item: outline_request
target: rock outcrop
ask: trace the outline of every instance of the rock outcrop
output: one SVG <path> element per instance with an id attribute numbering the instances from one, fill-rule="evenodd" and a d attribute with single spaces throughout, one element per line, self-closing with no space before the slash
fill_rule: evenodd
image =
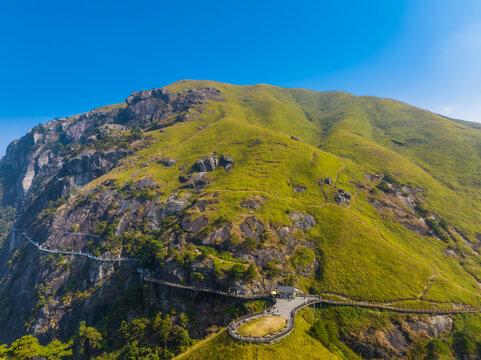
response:
<path id="1" fill-rule="evenodd" d="M 132 126 L 139 126 L 143 128 L 149 127 L 156 124 L 157 129 L 168 125 L 167 119 L 176 113 L 178 115 L 177 119 L 182 121 L 189 117 L 183 112 L 188 112 L 193 106 L 204 104 L 209 100 L 221 100 L 220 91 L 214 88 L 205 88 L 200 90 L 196 89 L 185 90 L 183 93 L 174 93 L 164 89 L 154 89 L 132 93 L 126 100 L 127 106 L 120 119 L 123 123 L 127 123 Z"/>
<path id="2" fill-rule="evenodd" d="M 233 168 L 234 164 L 234 160 L 231 156 L 227 156 L 223 155 L 220 160 L 220 165 L 224 167 L 226 171 L 230 171 Z"/>
<path id="3" fill-rule="evenodd" d="M 315 226 L 316 222 L 313 216 L 309 214 L 304 214 L 300 212 L 296 211 L 297 212 L 292 212 L 289 214 L 289 218 L 294 221 L 294 226 L 299 229 L 305 231 Z"/>
<path id="4" fill-rule="evenodd" d="M 215 155 L 208 155 L 197 161 L 196 160 L 195 166 L 196 170 L 200 172 L 210 172 L 214 170 L 216 170 L 215 169 L 219 163 L 218 157 Z"/>

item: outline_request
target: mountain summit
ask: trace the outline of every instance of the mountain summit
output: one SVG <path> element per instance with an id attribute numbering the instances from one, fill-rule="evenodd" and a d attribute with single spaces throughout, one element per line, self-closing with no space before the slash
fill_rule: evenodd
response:
<path id="1" fill-rule="evenodd" d="M 57 119 L 33 128 L 22 138 L 10 144 L 0 164 L 1 192 L 0 234 L 4 233 L 0 272 L 0 343 L 9 343 L 28 333 L 44 341 L 73 339 L 84 356 L 97 356 L 108 349 L 122 352 L 134 336 L 135 321 L 145 318 L 153 334 L 143 336 L 173 355 L 185 349 L 189 337 L 200 338 L 240 314 L 239 300 L 228 300 L 212 294 L 187 295 L 186 291 L 142 281 L 141 271 L 150 279 L 238 295 L 264 294 L 277 289 L 278 284 L 291 285 L 307 293 L 386 303 L 400 307 L 481 306 L 481 224 L 481 133 L 476 124 L 449 119 L 394 100 L 336 92 L 318 92 L 265 85 L 237 86 L 209 81 L 182 80 L 164 88 L 132 93 L 123 103 L 103 107 L 69 118 Z M 78 340 L 81 327 L 99 330 L 105 345 Z M 171 324 L 164 341 L 159 336 L 160 321 Z M 344 336 L 354 345 L 358 339 L 353 334 Z"/>

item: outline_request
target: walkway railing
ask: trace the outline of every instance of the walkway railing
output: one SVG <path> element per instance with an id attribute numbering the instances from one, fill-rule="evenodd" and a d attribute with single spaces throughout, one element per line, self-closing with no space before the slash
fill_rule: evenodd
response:
<path id="1" fill-rule="evenodd" d="M 225 296 L 236 298 L 245 299 L 255 299 L 266 298 L 270 297 L 270 293 L 246 294 L 238 294 L 231 292 L 227 292 L 220 290 L 195 286 L 191 285 L 181 284 L 153 278 L 143 269 L 136 269 L 141 274 L 141 278 L 145 281 L 162 285 L 183 289 L 195 291 L 215 294 Z"/>
<path id="2" fill-rule="evenodd" d="M 237 330 L 239 326 L 248 321 L 258 318 L 272 315 L 272 310 L 275 306 L 261 312 L 246 315 L 231 322 L 228 329 L 228 332 L 234 339 L 251 343 L 259 343 L 272 344 L 288 336 L 293 331 L 294 327 L 295 313 L 299 310 L 314 303 L 319 302 L 319 298 L 316 297 L 306 296 L 307 301 L 295 307 L 292 312 L 284 328 L 274 333 L 262 337 L 243 335 L 239 334 Z"/>
<path id="3" fill-rule="evenodd" d="M 86 257 L 93 260 L 107 262 L 116 262 L 125 261 L 138 262 L 138 259 L 121 257 L 115 258 L 108 258 L 97 256 L 87 253 L 80 252 L 74 251 L 67 251 L 55 249 L 49 249 L 44 247 L 38 243 L 32 240 L 32 238 L 26 233 L 26 229 L 22 229 L 12 228 L 13 231 L 23 231 L 22 235 L 33 245 L 40 251 L 48 253 L 56 254 L 69 255 L 73 255 Z"/>
<path id="4" fill-rule="evenodd" d="M 311 305 L 318 303 L 334 306 L 348 306 L 384 310 L 402 313 L 431 314 L 440 314 L 481 313 L 481 308 L 467 307 L 461 307 L 457 309 L 430 309 L 408 308 L 401 308 L 383 304 L 360 301 L 338 301 L 328 300 L 316 295 L 305 295 L 307 301 L 295 307 L 292 311 L 285 328 L 275 333 L 261 337 L 242 335 L 238 333 L 237 328 L 245 322 L 264 316 L 269 316 L 269 313 L 256 313 L 246 315 L 231 322 L 229 326 L 228 332 L 234 339 L 251 343 L 260 343 L 271 344 L 284 338 L 290 334 L 294 328 L 295 316 L 296 312 L 305 307 Z"/>

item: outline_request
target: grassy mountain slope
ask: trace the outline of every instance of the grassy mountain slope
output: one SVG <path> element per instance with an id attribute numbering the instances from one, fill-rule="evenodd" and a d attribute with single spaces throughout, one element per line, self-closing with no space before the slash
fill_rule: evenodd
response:
<path id="1" fill-rule="evenodd" d="M 479 173 L 473 172 L 470 184 L 459 184 L 465 169 L 472 169 L 479 158 L 476 152 L 478 133 L 426 112 L 395 101 L 365 97 L 359 98 L 343 93 L 320 94 L 308 91 L 283 89 L 265 85 L 246 87 L 207 82 L 179 82 L 167 88 L 175 91 L 183 87 L 198 87 L 213 86 L 221 90 L 225 101 L 212 103 L 197 121 L 183 123 L 151 134 L 155 139 L 154 145 L 137 155 L 136 164 L 121 167 L 107 176 L 126 180 L 152 176 L 167 194 L 179 187 L 177 167 L 166 168 L 158 163 L 143 168 L 142 163 L 159 154 L 177 159 L 179 167 L 188 166 L 204 155 L 215 152 L 233 156 L 237 163 L 230 173 L 219 169 L 212 173 L 215 179 L 204 191 L 208 193 L 219 193 L 219 204 L 211 206 L 208 215 L 213 220 L 221 215 L 239 224 L 246 216 L 246 211 L 239 206 L 240 201 L 260 194 L 269 200 L 256 214 L 261 220 L 279 226 L 291 224 L 285 211 L 302 211 L 314 215 L 319 224 L 304 235 L 306 241 L 314 241 L 321 260 L 322 272 L 312 281 L 324 291 L 338 292 L 351 297 L 377 300 L 416 299 L 434 275 L 434 287 L 443 287 L 435 291 L 438 301 L 464 301 L 477 304 L 477 279 L 479 260 L 468 258 L 464 269 L 457 259 L 452 260 L 442 251 L 447 245 L 437 240 L 420 236 L 393 225 L 368 206 L 367 194 L 353 185 L 365 182 L 365 172 L 392 172 L 401 182 L 410 182 L 426 190 L 424 202 L 452 223 L 474 242 L 478 210 L 475 190 Z M 355 202 L 348 207 L 338 206 L 332 199 L 335 192 L 332 188 L 319 187 L 317 181 L 326 177 L 337 179 L 336 185 L 357 194 Z M 411 139 L 415 136 L 422 140 L 422 145 L 396 145 L 391 139 Z M 293 193 L 292 186 L 305 186 L 306 192 Z M 464 159 L 462 164 L 451 164 L 454 158 Z M 454 184 L 463 187 L 463 191 L 453 191 Z M 335 110 L 321 114 L 324 106 Z M 450 143 L 444 144 L 445 133 L 449 134 Z M 300 137 L 301 142 L 291 140 L 290 136 Z M 436 148 L 429 147 L 435 142 L 442 143 Z M 450 175 L 444 182 L 441 174 Z M 437 157 L 433 155 L 439 151 L 444 155 Z"/>
<path id="2" fill-rule="evenodd" d="M 481 305 L 481 225 L 481 132 L 475 128 L 394 100 L 352 95 L 344 92 L 317 92 L 300 89 L 285 89 L 268 85 L 238 86 L 208 81 L 184 80 L 165 87 L 172 93 L 189 94 L 184 89 L 218 88 L 220 97 L 172 114 L 139 130 L 119 127 L 106 128 L 99 122 L 89 133 L 109 134 L 77 146 L 73 151 L 63 146 L 69 161 L 82 152 L 105 152 L 120 147 L 132 150 L 108 171 L 45 208 L 33 225 L 33 231 L 46 237 L 45 244 L 52 248 L 74 248 L 108 257 L 122 255 L 138 258 L 158 278 L 225 289 L 235 286 L 249 292 L 265 291 L 280 283 L 293 285 L 307 292 L 383 302 L 412 307 L 441 307 Z M 299 359 L 315 348 L 321 359 L 339 356 L 306 335 L 309 325 L 301 319 L 293 336 L 272 347 L 260 347 L 235 343 L 222 333 L 191 354 L 192 358 L 204 358 L 220 347 L 223 355 L 238 354 L 248 359 L 261 351 L 263 358 L 281 358 L 293 349 L 306 348 L 305 352 L 298 352 Z M 232 156 L 234 166 L 228 171 L 221 165 L 203 175 L 204 186 L 188 186 L 192 178 L 199 176 L 195 161 L 213 154 L 219 158 Z M 46 285 L 43 298 L 83 300 L 94 298 L 99 287 L 86 289 L 74 284 L 51 293 Z M 172 199 L 186 201 L 180 212 L 156 222 L 150 216 Z M 91 114 L 109 114 L 133 107 L 129 101 L 95 110 Z M 98 235 L 86 239 L 66 240 L 65 233 L 74 231 Z M 192 230 L 198 222 L 200 229 Z"/>
<path id="3" fill-rule="evenodd" d="M 150 147 L 141 151 L 108 174 L 89 184 L 91 188 L 111 178 L 120 183 L 151 177 L 160 185 L 165 198 L 182 187 L 179 178 L 198 159 L 210 153 L 226 154 L 235 158 L 235 166 L 229 173 L 220 168 L 208 174 L 213 180 L 197 198 L 211 198 L 216 193 L 216 204 L 209 205 L 205 214 L 193 213 L 193 217 L 206 216 L 213 222 L 221 216 L 238 225 L 252 215 L 239 205 L 244 200 L 261 196 L 268 200 L 253 214 L 264 223 L 279 227 L 293 225 L 288 213 L 296 211 L 312 214 L 317 221 L 316 226 L 304 233 L 298 231 L 297 237 L 313 248 L 320 264 L 318 273 L 310 278 L 294 277 L 296 284 L 304 289 L 337 293 L 354 298 L 396 301 L 402 299 L 438 301 L 478 304 L 480 265 L 479 257 L 470 255 L 463 241 L 453 236 L 446 242 L 411 232 L 371 207 L 371 195 L 365 190 L 375 186 L 364 174 L 391 172 L 400 181 L 425 190 L 420 198 L 424 205 L 444 218 L 474 244 L 478 241 L 474 235 L 480 229 L 476 221 L 480 211 L 478 194 L 479 132 L 438 116 L 392 100 L 354 96 L 341 92 L 319 93 L 303 90 L 278 88 L 266 85 L 238 86 L 202 81 L 181 81 L 166 88 L 178 92 L 183 88 L 212 86 L 221 90 L 224 100 L 210 103 L 195 120 L 147 133 L 153 139 Z M 319 186 L 318 180 L 328 177 L 335 179 L 335 186 L 354 193 L 354 199 L 348 207 L 334 203 L 335 187 Z M 270 232 L 270 239 L 264 246 L 284 250 L 275 233 Z M 153 160 L 161 157 L 177 159 L 176 167 L 166 167 Z M 463 251 L 464 260 L 447 256 L 445 250 L 449 247 Z M 296 271 L 291 265 L 283 268 L 284 277 L 292 277 Z M 293 186 L 303 186 L 306 190 L 300 193 L 293 192 Z M 300 138 L 300 142 L 292 140 L 291 135 Z"/>

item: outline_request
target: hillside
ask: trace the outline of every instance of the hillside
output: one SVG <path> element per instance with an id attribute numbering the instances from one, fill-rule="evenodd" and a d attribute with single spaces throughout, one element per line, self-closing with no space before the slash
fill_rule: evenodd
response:
<path id="1" fill-rule="evenodd" d="M 187 329 L 190 337 L 201 338 L 243 312 L 263 305 L 256 302 L 247 304 L 210 295 L 200 295 L 139 281 L 138 268 L 148 271 L 152 278 L 241 294 L 255 294 L 275 290 L 278 284 L 293 285 L 307 293 L 425 308 L 481 305 L 481 224 L 481 131 L 468 123 L 452 120 L 394 100 L 343 93 L 280 88 L 268 85 L 237 86 L 215 82 L 183 80 L 161 89 L 136 92 L 122 102 L 65 119 L 58 119 L 32 129 L 25 137 L 12 143 L 1 163 L 4 215 L 0 214 L 0 221 L 10 224 L 16 211 L 15 229 L 27 229 L 28 236 L 46 249 L 81 252 L 103 258 L 130 258 L 131 262 L 100 262 L 81 256 L 47 254 L 28 244 L 21 231 L 12 231 L 5 240 L 0 256 L 0 303 L 4 310 L 0 316 L 0 343 L 9 343 L 29 332 L 43 341 L 77 339 L 81 320 L 101 334 L 105 342 L 97 348 L 90 346 L 90 357 L 108 348 L 126 352 L 112 330 L 124 326 L 124 343 L 140 338 L 126 336 L 141 318 L 157 333 L 156 315 L 171 324 L 170 341 L 164 341 L 164 357 L 181 353 L 190 342 L 177 343 Z M 336 356 L 317 341 L 305 338 L 312 319 L 292 335 L 298 340 Z M 211 341 L 227 342 L 225 332 Z M 75 346 L 86 350 L 86 344 L 78 341 Z"/>

